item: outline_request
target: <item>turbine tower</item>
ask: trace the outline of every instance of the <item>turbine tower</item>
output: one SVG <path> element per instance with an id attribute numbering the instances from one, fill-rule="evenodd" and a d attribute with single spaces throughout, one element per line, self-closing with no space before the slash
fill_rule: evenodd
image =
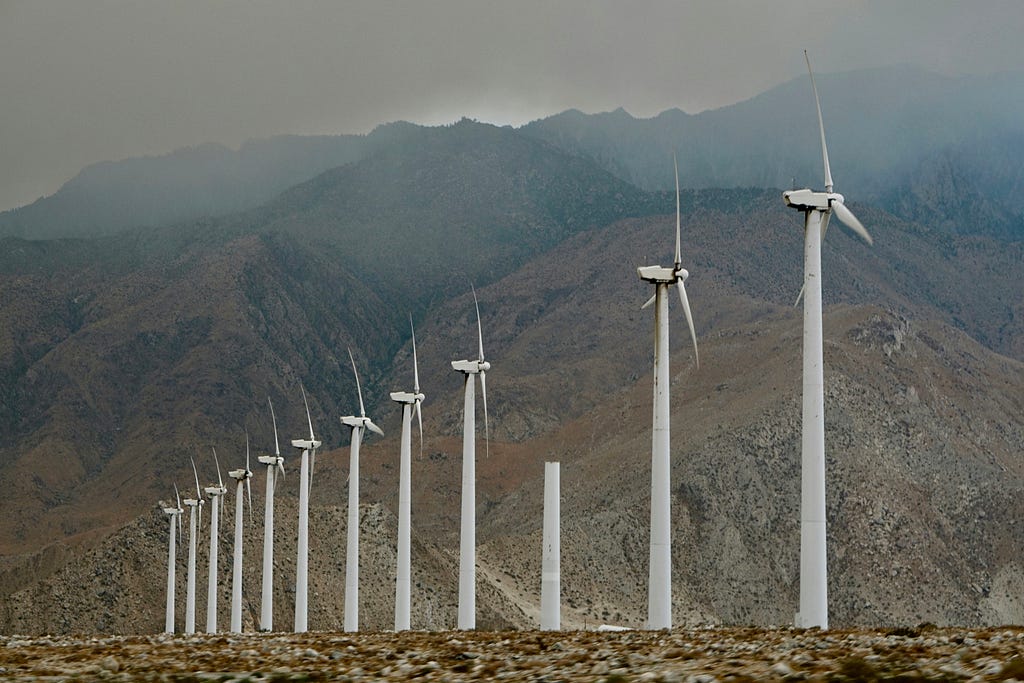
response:
<path id="1" fill-rule="evenodd" d="M 677 287 L 694 346 L 695 362 L 699 368 L 699 359 L 692 317 L 684 284 L 689 274 L 681 265 L 680 209 L 678 171 L 674 155 L 676 190 L 676 226 L 675 259 L 673 267 L 651 266 L 637 268 L 640 279 L 656 285 L 655 294 L 642 308 L 655 304 L 654 404 L 653 417 L 650 546 L 648 622 L 648 629 L 670 629 L 672 624 L 671 585 L 670 466 L 670 426 L 668 292 L 671 285 Z"/>
<path id="2" fill-rule="evenodd" d="M 278 470 L 284 477 L 283 459 L 280 454 L 280 449 L 275 417 L 272 404 L 268 395 L 268 401 L 272 417 L 275 441 L 275 454 L 271 456 L 258 456 L 258 462 L 267 466 L 267 474 L 264 535 L 260 631 L 273 631 L 273 561 L 274 539 L 274 494 Z"/>
<path id="3" fill-rule="evenodd" d="M 339 418 L 343 424 L 351 429 L 349 486 L 347 532 L 346 571 L 344 614 L 344 631 L 349 632 L 358 631 L 359 597 L 359 452 L 363 434 L 366 429 L 383 436 L 382 430 L 366 415 L 357 371 L 351 349 L 348 350 L 357 386 L 359 400 L 360 416 L 346 416 Z"/>
<path id="4" fill-rule="evenodd" d="M 399 493 L 397 559 L 395 612 L 395 631 L 409 630 L 411 613 L 411 419 L 414 405 L 419 425 L 421 452 L 423 439 L 421 404 L 426 397 L 420 392 L 415 334 L 411 314 L 409 320 L 412 333 L 412 346 L 414 366 L 414 392 L 391 392 L 390 399 L 402 405 L 402 428 L 400 444 L 400 480 Z"/>
<path id="5" fill-rule="evenodd" d="M 187 498 L 182 501 L 190 510 L 190 521 L 189 548 L 186 601 L 185 634 L 195 634 L 196 566 L 197 544 L 197 534 L 201 532 L 201 517 L 202 507 L 205 503 L 202 493 L 194 460 L 190 458 L 193 467 L 196 493 L 194 498 Z"/>
<path id="6" fill-rule="evenodd" d="M 176 532 L 181 530 L 181 515 L 184 511 L 181 505 L 181 500 L 175 484 L 176 507 L 162 506 L 163 512 L 169 515 L 170 528 L 169 533 L 168 567 L 167 576 L 167 591 L 165 621 L 165 633 L 174 633 L 175 609 L 175 594 L 176 544 Z"/>
<path id="7" fill-rule="evenodd" d="M 804 213 L 803 358 L 803 385 L 801 460 L 800 605 L 794 620 L 797 627 L 828 629 L 824 432 L 821 260 L 821 245 L 832 211 L 845 225 L 871 245 L 872 239 L 862 224 L 844 204 L 844 196 L 834 192 L 827 151 L 821 108 L 806 50 L 805 56 L 817 110 L 824 169 L 825 192 L 802 189 L 783 192 L 783 198 L 786 205 Z"/>
<path id="8" fill-rule="evenodd" d="M 218 560 L 219 508 L 227 489 L 224 485 L 215 449 L 213 450 L 218 477 L 218 484 L 209 486 L 204 489 L 206 494 L 211 498 L 211 513 L 209 566 L 206 633 L 217 633 L 217 596 Z"/>
<path id="9" fill-rule="evenodd" d="M 541 608 L 540 621 L 540 630 L 560 630 L 560 462 L 545 462 L 542 552 Z"/>
<path id="10" fill-rule="evenodd" d="M 242 490 L 244 482 L 248 501 L 250 522 L 252 515 L 251 480 L 253 473 L 250 468 L 249 439 L 246 431 L 246 468 L 229 471 L 229 477 L 236 479 L 236 498 L 234 535 L 231 616 L 231 632 L 241 633 L 242 629 L 241 599 L 242 586 L 243 536 L 243 515 Z"/>
<path id="11" fill-rule="evenodd" d="M 307 632 L 308 600 L 308 513 L 310 484 L 316 450 L 322 442 L 315 439 L 307 400 L 304 392 L 304 388 L 300 385 L 307 414 L 310 432 L 309 439 L 291 440 L 292 446 L 302 451 L 301 456 L 299 492 L 299 509 L 296 576 L 294 632 Z"/>
<path id="12" fill-rule="evenodd" d="M 486 447 L 489 453 L 489 433 L 485 378 L 492 365 L 484 359 L 481 322 L 475 288 L 472 288 L 478 323 L 478 359 L 451 361 L 452 369 L 465 374 L 462 486 L 459 581 L 459 597 L 457 623 L 457 629 L 468 630 L 475 628 L 475 387 L 474 375 L 479 375 L 484 410 Z"/>

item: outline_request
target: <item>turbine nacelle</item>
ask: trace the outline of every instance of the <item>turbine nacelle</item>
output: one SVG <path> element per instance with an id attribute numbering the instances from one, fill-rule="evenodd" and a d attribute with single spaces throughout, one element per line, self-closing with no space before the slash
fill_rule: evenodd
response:
<path id="1" fill-rule="evenodd" d="M 276 467 L 283 464 L 285 458 L 278 456 L 270 455 L 268 456 L 258 456 L 257 459 L 259 463 L 272 467 Z"/>
<path id="2" fill-rule="evenodd" d="M 209 496 L 214 497 L 227 494 L 227 488 L 223 486 L 209 486 L 204 488 L 204 492 Z"/>
<path id="3" fill-rule="evenodd" d="M 163 512 L 170 515 L 182 514 L 185 511 L 181 508 L 167 507 L 162 507 Z"/>
<path id="4" fill-rule="evenodd" d="M 787 206 L 802 211 L 816 210 L 821 211 L 826 211 L 830 209 L 832 198 L 838 197 L 839 201 L 843 201 L 843 197 L 837 193 L 818 192 L 810 189 L 805 188 L 803 189 L 784 191 L 783 198 Z"/>
<path id="5" fill-rule="evenodd" d="M 186 506 L 191 507 L 195 507 L 204 503 L 201 499 L 186 498 L 181 502 Z"/>
<path id="6" fill-rule="evenodd" d="M 488 361 L 470 360 L 459 360 L 457 361 L 452 361 L 451 364 L 454 370 L 467 374 L 478 374 L 491 370 L 491 365 Z"/>
<path id="7" fill-rule="evenodd" d="M 391 400 L 403 404 L 413 404 L 421 402 L 425 399 L 425 395 L 421 393 L 407 392 L 401 391 L 399 392 L 391 392 L 390 395 Z"/>
<path id="8" fill-rule="evenodd" d="M 249 470 L 245 469 L 237 469 L 228 472 L 229 477 L 241 481 L 253 477 L 253 472 Z"/>
<path id="9" fill-rule="evenodd" d="M 382 430 L 376 425 L 372 421 L 369 417 L 361 416 L 343 416 L 340 419 L 343 424 L 353 429 L 360 428 L 367 429 L 379 435 L 383 436 Z"/>
<path id="10" fill-rule="evenodd" d="M 321 441 L 315 440 L 298 439 L 291 441 L 291 445 L 297 449 L 306 450 L 318 449 L 321 445 Z"/>

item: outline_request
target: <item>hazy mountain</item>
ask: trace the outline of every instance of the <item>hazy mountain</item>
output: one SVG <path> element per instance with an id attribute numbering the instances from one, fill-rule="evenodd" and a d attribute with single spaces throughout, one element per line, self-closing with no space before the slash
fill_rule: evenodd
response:
<path id="1" fill-rule="evenodd" d="M 352 347 L 363 374 L 367 407 L 389 437 L 367 441 L 363 458 L 365 625 L 383 629 L 390 621 L 393 521 L 397 492 L 397 412 L 385 395 L 411 382 L 406 312 L 417 320 L 427 439 L 414 476 L 418 620 L 425 626 L 452 626 L 459 484 L 461 381 L 448 362 L 475 352 L 475 322 L 467 278 L 480 284 L 493 444 L 479 463 L 481 626 L 528 625 L 539 583 L 540 479 L 544 459 L 562 460 L 566 623 L 641 622 L 645 603 L 652 315 L 638 308 L 649 294 L 634 268 L 671 257 L 673 196 L 640 191 L 590 162 L 518 133 L 468 122 L 438 129 L 404 128 L 405 141 L 292 188 L 264 206 L 240 214 L 93 239 L 36 241 L 7 238 L 0 249 L 0 416 L 6 438 L 0 450 L 0 477 L 8 487 L 0 507 L 1 630 L 159 629 L 163 521 L 152 512 L 154 502 L 191 481 L 190 456 L 197 457 L 205 481 L 214 477 L 208 447 L 216 446 L 226 468 L 239 464 L 247 427 L 259 452 L 272 444 L 264 399 L 272 395 L 285 441 L 306 430 L 298 384 L 306 386 L 323 449 L 314 486 L 314 627 L 336 628 L 342 583 L 345 482 L 345 432 L 335 418 L 352 411 L 355 396 L 344 347 Z M 835 226 L 825 238 L 826 396 L 835 623 L 1019 622 L 1021 502 L 1024 281 L 1018 276 L 1024 245 L 945 232 L 852 202 L 877 239 L 870 249 Z M 678 307 L 673 307 L 673 512 L 677 620 L 781 623 L 795 611 L 801 318 L 792 305 L 801 280 L 801 216 L 784 208 L 776 190 L 705 190 L 683 193 L 684 258 L 701 347 L 701 370 L 694 370 Z M 288 611 L 294 557 L 281 556 L 278 620 Z M 248 611 L 256 609 L 257 551 L 248 545 Z M 291 457 L 280 509 L 290 511 L 297 486 Z M 293 514 L 281 513 L 281 537 L 293 538 Z"/>

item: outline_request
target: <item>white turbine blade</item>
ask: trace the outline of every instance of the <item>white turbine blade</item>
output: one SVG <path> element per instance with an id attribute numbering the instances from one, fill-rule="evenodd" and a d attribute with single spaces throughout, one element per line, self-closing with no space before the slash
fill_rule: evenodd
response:
<path id="1" fill-rule="evenodd" d="M 478 359 L 480 362 L 484 362 L 484 353 L 482 339 L 482 330 L 481 321 L 477 297 L 475 293 L 475 287 L 471 285 L 477 317 L 478 329 L 478 344 L 479 342 L 478 350 L 479 354 Z"/>
<path id="2" fill-rule="evenodd" d="M 641 306 L 641 310 L 645 309 L 655 302 L 656 296 L 656 295 L 657 294 L 653 295 Z"/>
<path id="3" fill-rule="evenodd" d="M 384 436 L 384 434 L 380 427 L 375 424 L 369 419 L 366 422 L 366 427 L 371 431 L 381 436 Z"/>
<path id="4" fill-rule="evenodd" d="M 358 374 L 351 350 L 347 348 L 350 359 L 357 386 L 357 391 L 359 399 L 360 411 L 360 417 L 366 417 L 365 411 Z"/>
<path id="5" fill-rule="evenodd" d="M 246 428 L 245 432 L 246 440 L 246 473 L 250 472 L 250 449 L 249 438 L 248 433 Z"/>
<path id="6" fill-rule="evenodd" d="M 308 485 L 311 490 L 312 484 L 313 475 L 315 464 L 315 457 L 316 453 L 315 449 L 311 449 L 310 454 L 309 474 Z"/>
<path id="7" fill-rule="evenodd" d="M 280 457 L 280 449 L 279 444 L 278 433 L 276 425 L 276 418 L 270 397 L 268 396 L 268 402 L 272 416 L 272 420 L 274 432 L 275 440 L 275 455 Z"/>
<path id="8" fill-rule="evenodd" d="M 421 459 L 423 454 L 423 426 L 421 406 L 421 402 L 417 400 L 416 405 L 416 409 L 419 428 L 420 444 L 420 453 Z"/>
<path id="9" fill-rule="evenodd" d="M 309 424 L 310 432 L 310 440 L 313 441 L 315 440 L 308 403 L 306 396 L 304 392 L 304 388 L 300 383 L 300 390 L 301 390 L 307 414 L 307 419 Z"/>
<path id="10" fill-rule="evenodd" d="M 222 478 L 221 471 L 215 448 L 211 447 L 212 448 L 217 470 L 219 485 L 222 489 L 224 487 Z"/>
<path id="11" fill-rule="evenodd" d="M 246 476 L 246 483 L 247 495 L 249 512 L 249 516 L 250 526 L 252 523 L 252 515 L 253 517 L 252 508 L 251 483 L 251 478 Z"/>
<path id="12" fill-rule="evenodd" d="M 277 469 L 279 470 L 282 477 L 283 479 L 285 476 L 285 470 L 283 465 L 283 461 L 279 461 Z M 275 476 L 275 487 L 276 485 L 276 474 Z"/>
<path id="13" fill-rule="evenodd" d="M 485 382 L 486 372 L 482 371 L 480 372 L 481 386 L 481 391 L 483 399 L 485 430 L 485 440 L 486 456 L 489 457 L 489 424 L 487 403 L 486 380 Z"/>
<path id="14" fill-rule="evenodd" d="M 805 290 L 806 284 L 805 281 L 802 285 L 797 298 L 794 304 L 794 308 L 799 305 Z"/>
<path id="15" fill-rule="evenodd" d="M 693 321 L 684 283 L 682 279 L 677 279 L 676 282 L 684 312 L 688 325 L 695 353 L 695 364 L 699 370 L 699 357 L 697 349 L 697 343 Z"/>
<path id="16" fill-rule="evenodd" d="M 182 510 L 181 501 L 179 493 L 175 482 L 174 486 L 176 498 L 176 510 Z M 179 536 L 183 535 L 182 522 L 181 517 L 181 513 L 176 514 L 178 525 L 178 532 Z"/>
<path id="17" fill-rule="evenodd" d="M 814 94 L 818 117 L 824 168 L 825 184 L 825 192 L 832 192 L 833 184 L 827 151 L 826 141 L 820 104 L 812 71 L 807 51 L 804 49 L 805 59 L 812 84 L 812 89 Z"/>
<path id="18" fill-rule="evenodd" d="M 681 263 L 681 242 L 680 219 L 680 197 L 678 167 L 676 155 L 673 151 L 673 160 L 675 175 L 676 203 L 676 231 L 675 254 L 675 265 L 677 269 Z"/>
<path id="19" fill-rule="evenodd" d="M 196 466 L 193 458 L 190 455 L 190 459 L 194 473 L 196 488 L 196 500 L 202 500 L 202 491 L 199 484 L 198 476 Z"/>
<path id="20" fill-rule="evenodd" d="M 409 315 L 410 326 L 412 333 L 412 346 L 414 365 L 414 393 L 418 394 L 420 389 L 418 371 L 418 364 L 416 343 L 415 332 L 411 315 Z"/>
<path id="21" fill-rule="evenodd" d="M 847 207 L 841 201 L 835 200 L 830 204 L 838 219 L 847 226 L 866 242 L 871 246 L 873 243 L 873 239 L 863 225 Z"/>

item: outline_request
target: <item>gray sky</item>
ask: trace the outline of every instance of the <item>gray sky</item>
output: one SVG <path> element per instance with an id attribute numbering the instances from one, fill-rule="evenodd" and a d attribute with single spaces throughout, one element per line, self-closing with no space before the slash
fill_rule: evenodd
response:
<path id="1" fill-rule="evenodd" d="M 1007 1 L 741 0 L 611 2 L 606 0 L 359 2 L 133 0 L 129 2 L 68 0 L 0 0 L 0 210 L 28 203 L 55 190 L 88 163 L 169 151 L 184 146 L 216 141 L 236 148 L 244 139 L 282 134 L 368 133 L 376 124 L 401 119 L 433 125 L 467 116 L 484 121 L 519 124 L 573 107 L 592 113 L 622 106 L 636 116 L 651 116 L 673 106 L 694 113 L 744 100 L 804 72 L 801 48 L 810 49 L 816 71 L 826 72 L 900 63 L 917 64 L 942 73 L 983 73 L 1024 69 L 1024 2 Z"/>

